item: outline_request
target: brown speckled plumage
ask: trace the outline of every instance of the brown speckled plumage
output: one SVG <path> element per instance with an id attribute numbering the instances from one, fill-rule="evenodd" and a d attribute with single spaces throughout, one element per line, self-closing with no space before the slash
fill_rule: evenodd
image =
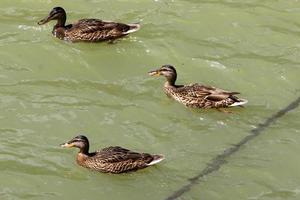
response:
<path id="1" fill-rule="evenodd" d="M 79 153 L 77 155 L 76 161 L 80 166 L 101 172 L 120 173 L 131 171 L 144 168 L 157 163 L 165 158 L 161 155 L 151 155 L 147 153 L 140 153 L 134 152 L 124 148 L 117 146 L 113 146 L 102 149 L 92 153 L 88 153 L 89 145 L 88 139 L 84 136 L 80 135 L 74 138 L 70 141 L 62 145 L 64 147 L 76 147 L 80 149 Z"/>
<path id="2" fill-rule="evenodd" d="M 65 25 L 66 19 L 66 13 L 64 9 L 60 7 L 54 7 L 47 17 L 39 22 L 40 25 L 44 24 L 52 20 L 57 20 L 56 24 L 53 28 L 52 32 L 54 36 L 60 39 L 75 42 L 81 41 L 90 42 L 97 42 L 107 40 L 112 40 L 124 36 L 128 34 L 136 31 L 140 28 L 140 24 L 127 24 L 105 21 L 97 19 L 82 19 L 72 24 Z"/>
<path id="3" fill-rule="evenodd" d="M 161 75 L 166 77 L 167 81 L 164 85 L 164 90 L 167 95 L 168 96 L 184 104 L 185 106 L 195 108 L 223 108 L 233 106 L 244 105 L 247 101 L 243 99 L 239 99 L 236 95 L 240 93 L 227 91 L 217 88 L 210 86 L 205 86 L 197 83 L 188 85 L 176 85 L 175 83 L 177 76 L 176 70 L 173 66 L 165 65 L 160 68 L 155 70 L 148 73 L 153 76 L 157 75 Z"/>

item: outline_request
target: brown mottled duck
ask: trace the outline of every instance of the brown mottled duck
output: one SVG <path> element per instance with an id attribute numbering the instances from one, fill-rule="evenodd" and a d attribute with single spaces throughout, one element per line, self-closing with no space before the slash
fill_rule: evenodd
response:
<path id="1" fill-rule="evenodd" d="M 197 108 L 215 108 L 219 109 L 229 107 L 237 106 L 241 106 L 247 103 L 247 100 L 238 98 L 236 95 L 241 93 L 237 92 L 232 92 L 223 90 L 215 87 L 202 85 L 197 83 L 193 84 L 185 85 L 176 85 L 175 83 L 177 78 L 177 74 L 176 70 L 173 66 L 169 65 L 164 65 L 156 70 L 149 72 L 149 75 L 154 76 L 160 76 L 160 75 L 164 76 L 167 80 L 164 85 L 164 90 L 167 96 L 172 98 L 188 107 Z"/>
<path id="2" fill-rule="evenodd" d="M 80 135 L 67 142 L 60 146 L 69 148 L 74 147 L 79 148 L 79 152 L 78 152 L 76 160 L 79 165 L 86 168 L 101 172 L 108 173 L 120 173 L 142 169 L 160 162 L 164 159 L 164 155 L 153 155 L 146 153 L 139 153 L 117 146 L 112 146 L 90 153 L 89 152 L 89 142 L 86 136 Z"/>
<path id="3" fill-rule="evenodd" d="M 44 24 L 52 20 L 57 20 L 56 25 L 53 27 L 52 34 L 56 37 L 60 39 L 75 42 L 81 41 L 90 42 L 98 42 L 106 40 L 111 40 L 125 36 L 131 33 L 139 30 L 140 26 L 139 24 L 126 24 L 114 22 L 99 20 L 101 19 L 82 19 L 72 24 L 66 25 L 66 13 L 64 9 L 60 7 L 56 7 L 51 10 L 48 16 L 38 22 L 39 26 L 40 25 Z"/>

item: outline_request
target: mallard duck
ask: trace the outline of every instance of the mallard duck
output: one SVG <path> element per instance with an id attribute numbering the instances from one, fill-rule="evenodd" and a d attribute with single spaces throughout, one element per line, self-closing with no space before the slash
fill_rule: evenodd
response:
<path id="1" fill-rule="evenodd" d="M 117 146 L 112 146 L 99 150 L 95 152 L 89 153 L 89 142 L 87 136 L 79 135 L 60 146 L 69 148 L 74 147 L 79 148 L 79 152 L 78 152 L 76 160 L 79 165 L 83 167 L 87 168 L 101 172 L 110 173 L 121 173 L 135 170 L 144 168 L 158 163 L 164 159 L 164 155 L 153 155 L 146 153 L 139 153 Z"/>
<path id="2" fill-rule="evenodd" d="M 210 86 L 207 86 L 196 83 L 187 85 L 176 85 L 175 83 L 177 78 L 177 74 L 176 70 L 173 66 L 169 65 L 164 65 L 156 70 L 149 72 L 149 75 L 154 76 L 160 76 L 160 75 L 164 76 L 167 80 L 164 85 L 164 90 L 166 95 L 184 104 L 185 106 L 195 108 L 217 108 L 217 109 L 221 108 L 237 106 L 241 106 L 247 103 L 247 100 L 238 98 L 236 95 L 241 93 L 237 92 L 233 92 L 227 91 Z"/>
<path id="3" fill-rule="evenodd" d="M 128 34 L 139 30 L 140 26 L 139 24 L 126 24 L 107 21 L 103 21 L 98 19 L 82 19 L 77 22 L 73 23 L 74 24 L 65 25 L 66 21 L 66 13 L 64 9 L 60 7 L 56 7 L 51 10 L 48 16 L 38 22 L 39 25 L 45 24 L 51 20 L 56 20 L 57 22 L 55 26 L 53 27 L 52 34 L 56 37 L 60 39 L 75 42 L 81 41 L 90 42 L 97 42 L 107 40 L 112 40 L 124 36 Z"/>

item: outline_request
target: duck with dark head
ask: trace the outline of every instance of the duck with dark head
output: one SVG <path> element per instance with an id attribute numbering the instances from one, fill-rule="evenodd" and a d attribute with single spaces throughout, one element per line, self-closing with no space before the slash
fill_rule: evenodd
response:
<path id="1" fill-rule="evenodd" d="M 181 103 L 188 107 L 197 108 L 217 108 L 217 109 L 229 107 L 240 106 L 247 103 L 247 100 L 238 98 L 236 95 L 240 92 L 233 92 L 227 91 L 217 88 L 210 86 L 206 86 L 198 83 L 186 85 L 176 85 L 177 73 L 175 68 L 171 65 L 164 65 L 159 68 L 155 70 L 149 72 L 149 76 L 163 76 L 167 79 L 164 85 L 164 90 L 166 94 Z"/>
<path id="2" fill-rule="evenodd" d="M 54 7 L 50 12 L 48 16 L 38 22 L 39 25 L 42 25 L 52 20 L 56 20 L 56 24 L 53 28 L 52 32 L 54 36 L 60 39 L 75 42 L 81 41 L 88 42 L 98 42 L 106 40 L 113 40 L 127 35 L 137 31 L 141 28 L 139 24 L 127 24 L 108 21 L 104 21 L 99 19 L 82 19 L 72 24 L 66 25 L 66 14 L 65 10 L 61 7 Z"/>
<path id="3" fill-rule="evenodd" d="M 110 173 L 120 173 L 132 171 L 148 167 L 157 163 L 164 159 L 164 155 L 153 155 L 146 153 L 140 153 L 136 152 L 117 146 L 112 146 L 90 153 L 89 150 L 89 142 L 87 137 L 83 135 L 78 135 L 69 141 L 61 145 L 63 147 L 70 148 L 72 147 L 79 148 L 79 151 L 77 155 L 76 160 L 79 165 L 83 167 L 101 172 Z"/>

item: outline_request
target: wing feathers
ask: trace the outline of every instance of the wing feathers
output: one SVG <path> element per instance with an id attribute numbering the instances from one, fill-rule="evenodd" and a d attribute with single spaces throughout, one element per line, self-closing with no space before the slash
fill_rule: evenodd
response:
<path id="1" fill-rule="evenodd" d="M 72 25 L 65 33 L 67 39 L 74 41 L 98 41 L 117 38 L 128 34 L 128 31 L 130 31 L 132 27 L 126 24 L 113 22 L 104 21 L 97 19 L 82 19 Z"/>

